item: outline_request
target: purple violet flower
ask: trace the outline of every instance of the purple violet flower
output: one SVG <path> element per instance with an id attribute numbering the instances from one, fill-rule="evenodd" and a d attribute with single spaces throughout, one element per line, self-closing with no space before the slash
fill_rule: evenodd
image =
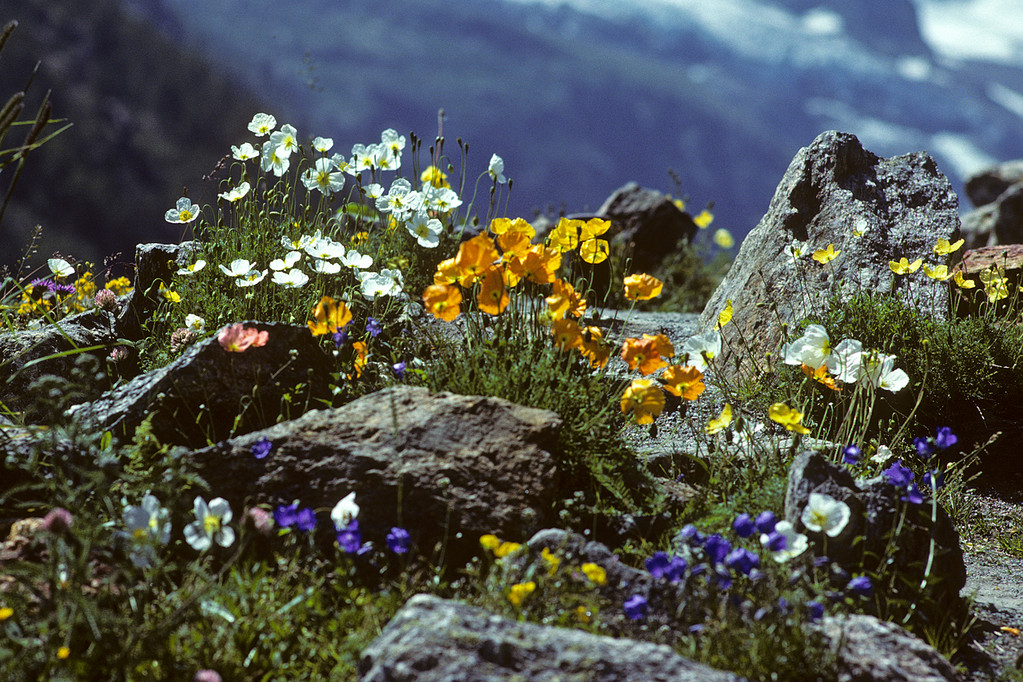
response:
<path id="1" fill-rule="evenodd" d="M 347 553 L 359 553 L 362 545 L 361 532 L 359 528 L 359 523 L 356 518 L 346 526 L 337 532 L 337 540 L 338 544 L 342 550 Z"/>
<path id="2" fill-rule="evenodd" d="M 271 440 L 264 436 L 255 441 L 257 442 L 251 446 L 250 450 L 256 459 L 263 459 L 271 452 L 273 445 Z"/>
<path id="3" fill-rule="evenodd" d="M 951 428 L 946 426 L 937 428 L 937 435 L 935 439 L 935 444 L 939 450 L 944 450 L 953 446 L 958 442 L 957 436 L 952 432 Z"/>
<path id="4" fill-rule="evenodd" d="M 904 487 L 909 485 L 913 480 L 914 475 L 911 469 L 903 465 L 901 458 L 895 462 L 887 469 L 882 472 L 888 479 L 891 484 L 896 487 Z"/>
<path id="5" fill-rule="evenodd" d="M 646 598 L 639 594 L 635 594 L 629 598 L 624 603 L 624 610 L 626 617 L 632 620 L 639 620 L 645 617 L 647 612 L 647 602 Z"/>
<path id="6" fill-rule="evenodd" d="M 873 586 L 868 576 L 859 576 L 850 580 L 847 586 L 847 590 L 851 593 L 858 596 L 870 597 L 873 593 Z"/>
<path id="7" fill-rule="evenodd" d="M 714 534 L 706 538 L 704 548 L 710 561 L 715 564 L 722 563 L 732 548 L 730 543 L 719 534 Z"/>
<path id="8" fill-rule="evenodd" d="M 763 534 L 769 534 L 774 531 L 777 520 L 775 514 L 770 511 L 764 511 L 756 517 L 755 522 L 757 531 Z"/>
<path id="9" fill-rule="evenodd" d="M 843 451 L 843 462 L 848 465 L 852 466 L 857 464 L 861 455 L 861 449 L 854 444 L 849 444 Z"/>
<path id="10" fill-rule="evenodd" d="M 738 515 L 733 522 L 732 527 L 737 536 L 741 538 L 749 538 L 755 531 L 755 525 L 753 520 L 748 513 L 743 513 Z"/>
<path id="11" fill-rule="evenodd" d="M 387 545 L 390 550 L 398 554 L 402 554 L 408 552 L 411 544 L 411 537 L 407 530 L 399 527 L 392 527 L 386 538 Z"/>
<path id="12" fill-rule="evenodd" d="M 381 332 L 382 328 L 377 320 L 373 317 L 369 317 L 365 328 L 372 338 L 376 338 Z"/>

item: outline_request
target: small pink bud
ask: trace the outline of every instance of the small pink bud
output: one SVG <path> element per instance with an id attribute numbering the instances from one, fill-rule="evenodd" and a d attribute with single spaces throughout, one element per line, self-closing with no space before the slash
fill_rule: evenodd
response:
<path id="1" fill-rule="evenodd" d="M 66 509 L 58 507 L 52 509 L 47 513 L 42 522 L 42 528 L 52 533 L 59 534 L 66 532 L 71 528 L 74 518 L 71 512 Z"/>
<path id="2" fill-rule="evenodd" d="M 249 507 L 245 513 L 245 521 L 255 530 L 262 535 L 269 536 L 272 534 L 275 524 L 273 517 L 271 513 L 259 507 Z"/>
<path id="3" fill-rule="evenodd" d="M 193 678 L 193 682 L 222 682 L 222 678 L 217 671 L 209 669 L 204 669 L 197 672 L 196 673 Z"/>

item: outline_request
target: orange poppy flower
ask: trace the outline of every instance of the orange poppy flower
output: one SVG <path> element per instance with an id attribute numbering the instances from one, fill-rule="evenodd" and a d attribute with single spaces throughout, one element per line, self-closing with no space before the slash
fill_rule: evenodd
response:
<path id="1" fill-rule="evenodd" d="M 426 288 L 422 297 L 426 309 L 436 317 L 448 321 L 453 321 L 460 313 L 460 306 L 462 299 L 461 291 L 455 286 L 443 284 L 435 284 Z"/>
<path id="2" fill-rule="evenodd" d="M 501 267 L 492 266 L 484 273 L 477 297 L 477 305 L 480 310 L 491 315 L 498 315 L 506 308 L 510 300 L 505 285 Z"/>
<path id="3" fill-rule="evenodd" d="M 630 369 L 638 369 L 643 376 L 649 375 L 668 364 L 662 357 L 662 350 L 668 355 L 674 354 L 670 341 L 663 335 L 652 336 L 644 334 L 642 339 L 628 338 L 623 342 L 621 358 L 626 361 Z"/>
<path id="4" fill-rule="evenodd" d="M 554 281 L 556 272 L 561 264 L 561 253 L 555 249 L 539 244 L 532 246 L 522 259 L 510 261 L 509 266 L 518 277 L 525 277 L 534 282 L 541 284 L 548 284 Z"/>
<path id="5" fill-rule="evenodd" d="M 624 414 L 631 414 L 637 424 L 650 424 L 663 410 L 665 403 L 664 395 L 662 391 L 653 380 L 645 379 L 632 380 L 631 385 L 626 390 L 621 400 L 621 409 Z"/>
<path id="6" fill-rule="evenodd" d="M 361 341 L 353 342 L 353 347 L 356 352 L 354 367 L 356 373 L 356 377 L 361 377 L 364 368 L 368 362 L 368 349 L 366 343 Z"/>
<path id="7" fill-rule="evenodd" d="M 625 289 L 625 295 L 628 300 L 646 300 L 651 299 L 660 295 L 664 284 L 652 276 L 645 274 L 627 276 L 624 281 Z"/>
<path id="8" fill-rule="evenodd" d="M 816 370 L 805 364 L 801 364 L 802 371 L 806 376 L 811 378 L 823 385 L 835 391 L 839 391 L 843 389 L 836 384 L 834 379 L 828 372 L 826 365 L 820 365 Z"/>
<path id="9" fill-rule="evenodd" d="M 559 279 L 554 279 L 552 295 L 545 299 L 549 307 L 553 319 L 562 319 L 566 314 L 577 318 L 582 316 L 586 309 L 586 301 L 575 290 L 571 284 Z"/>
<path id="10" fill-rule="evenodd" d="M 450 258 L 440 262 L 434 275 L 433 279 L 435 284 L 453 284 L 457 282 L 459 278 L 459 270 L 454 258 Z"/>
<path id="11" fill-rule="evenodd" d="M 600 328 L 593 326 L 586 326 L 581 333 L 581 338 L 580 353 L 590 361 L 591 368 L 601 368 L 605 366 L 609 359 L 611 350 L 609 345 L 604 340 Z"/>
<path id="12" fill-rule="evenodd" d="M 530 237 L 526 233 L 517 231 L 508 231 L 500 234 L 497 238 L 497 243 L 503 253 L 500 259 L 504 262 L 509 262 L 514 259 L 522 260 L 531 247 Z"/>
<path id="13" fill-rule="evenodd" d="M 552 326 L 552 331 L 555 337 L 555 341 L 559 348 L 563 350 L 580 347 L 582 343 L 582 335 L 580 327 L 574 320 L 567 319 L 555 320 Z"/>
<path id="14" fill-rule="evenodd" d="M 455 259 L 455 264 L 458 270 L 459 282 L 462 286 L 467 287 L 482 277 L 490 266 L 500 257 L 490 238 L 485 234 L 481 234 L 461 244 Z"/>
<path id="15" fill-rule="evenodd" d="M 344 328 L 352 320 L 352 315 L 344 301 L 335 302 L 331 296 L 323 296 L 312 311 L 315 321 L 308 321 L 307 323 L 312 335 L 317 336 L 328 333 L 332 334 Z"/>
<path id="16" fill-rule="evenodd" d="M 695 401 L 706 387 L 702 381 L 703 375 L 697 368 L 690 365 L 682 366 L 672 365 L 665 370 L 662 376 L 667 383 L 663 386 L 664 390 L 686 400 Z"/>

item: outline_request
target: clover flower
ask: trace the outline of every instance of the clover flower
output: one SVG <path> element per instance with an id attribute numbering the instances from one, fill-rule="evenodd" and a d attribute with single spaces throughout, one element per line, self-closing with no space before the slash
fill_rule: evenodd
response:
<path id="1" fill-rule="evenodd" d="M 97 292 L 94 298 L 94 302 L 97 307 L 108 312 L 115 312 L 118 308 L 116 295 L 108 289 L 104 289 Z"/>
<path id="2" fill-rule="evenodd" d="M 268 342 L 269 332 L 265 330 L 261 331 L 256 328 L 245 326 L 243 322 L 225 326 L 218 334 L 218 342 L 227 352 L 245 352 L 248 348 L 265 346 Z"/>
<path id="3" fill-rule="evenodd" d="M 165 221 L 172 223 L 189 223 L 195 220 L 199 216 L 200 212 L 199 207 L 195 205 L 186 197 L 182 197 L 177 200 L 175 208 L 165 212 Z"/>
<path id="4" fill-rule="evenodd" d="M 829 537 L 837 537 L 845 528 L 850 518 L 850 509 L 846 503 L 823 494 L 817 493 L 810 493 L 808 502 L 801 515 L 801 521 L 807 529 L 816 532 L 823 532 Z"/>
<path id="5" fill-rule="evenodd" d="M 194 498 L 194 512 L 197 520 L 187 525 L 184 530 L 186 542 L 197 551 L 205 551 L 214 543 L 227 548 L 234 542 L 235 536 L 234 530 L 226 525 L 233 518 L 229 503 L 225 499 L 217 497 L 208 503 L 200 496 Z"/>
<path id="6" fill-rule="evenodd" d="M 408 531 L 403 528 L 397 527 L 392 527 L 386 538 L 387 545 L 390 550 L 398 554 L 402 554 L 408 552 L 411 545 L 411 537 Z"/>

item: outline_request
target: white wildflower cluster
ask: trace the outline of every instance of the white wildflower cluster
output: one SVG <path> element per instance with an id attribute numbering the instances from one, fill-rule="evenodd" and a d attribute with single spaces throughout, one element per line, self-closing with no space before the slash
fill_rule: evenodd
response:
<path id="1" fill-rule="evenodd" d="M 847 384 L 859 384 L 865 387 L 884 389 L 894 393 L 908 386 L 909 378 L 904 371 L 893 366 L 897 357 L 874 350 L 864 350 L 860 341 L 853 339 L 846 339 L 833 346 L 825 329 L 820 325 L 813 324 L 808 326 L 803 336 L 784 345 L 781 350 L 781 355 L 786 365 L 806 365 L 812 370 L 819 370 L 822 366 L 837 380 Z"/>

